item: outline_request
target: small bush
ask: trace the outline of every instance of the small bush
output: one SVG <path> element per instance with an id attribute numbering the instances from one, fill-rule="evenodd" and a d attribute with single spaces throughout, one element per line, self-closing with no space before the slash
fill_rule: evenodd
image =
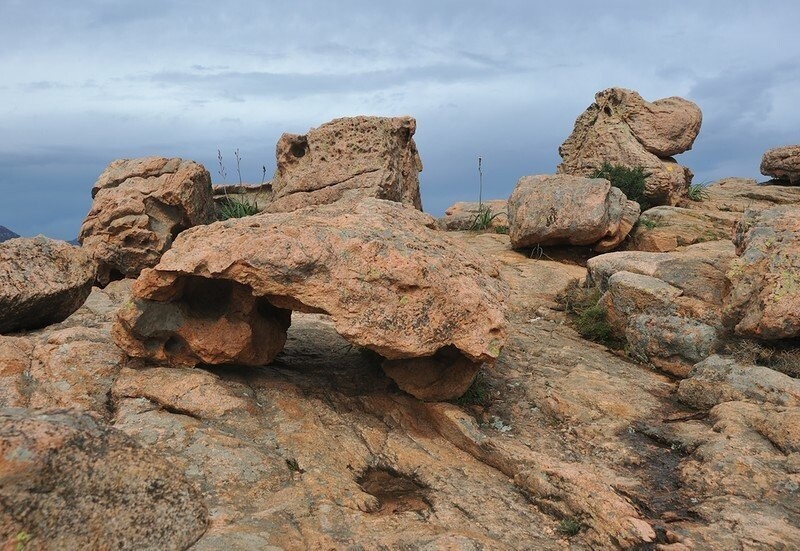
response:
<path id="1" fill-rule="evenodd" d="M 641 167 L 630 168 L 623 165 L 613 165 L 607 162 L 605 162 L 589 176 L 593 178 L 603 178 L 609 180 L 612 186 L 618 188 L 625 194 L 628 199 L 635 201 L 640 204 L 641 210 L 643 211 L 652 206 L 645 196 L 645 184 L 646 180 L 650 175 Z"/>
<path id="2" fill-rule="evenodd" d="M 461 407 L 471 405 L 488 406 L 490 401 L 491 393 L 491 386 L 483 371 L 479 371 L 471 385 L 462 396 L 451 401 Z"/>
<path id="3" fill-rule="evenodd" d="M 662 225 L 657 221 L 649 218 L 643 218 L 639 217 L 638 224 L 648 229 L 654 229 Z"/>
<path id="4" fill-rule="evenodd" d="M 570 537 L 577 535 L 580 531 L 582 527 L 582 523 L 576 519 L 570 518 L 564 518 L 559 524 L 557 529 L 560 534 Z"/>
<path id="5" fill-rule="evenodd" d="M 709 198 L 709 193 L 706 188 L 706 184 L 702 183 L 698 183 L 690 185 L 687 191 L 687 195 L 689 199 L 693 201 L 700 202 L 705 200 Z"/>
<path id="6" fill-rule="evenodd" d="M 621 343 L 617 340 L 610 325 L 607 323 L 605 307 L 600 301 L 602 294 L 596 287 L 582 287 L 579 280 L 575 279 L 568 285 L 566 289 L 557 295 L 557 299 L 571 319 L 574 327 L 579 334 L 587 339 L 610 347 L 619 348 Z"/>
<path id="7" fill-rule="evenodd" d="M 236 199 L 226 195 L 221 204 L 217 206 L 219 220 L 226 220 L 232 218 L 240 218 L 256 214 L 260 212 L 256 202 L 252 202 L 248 199 Z"/>

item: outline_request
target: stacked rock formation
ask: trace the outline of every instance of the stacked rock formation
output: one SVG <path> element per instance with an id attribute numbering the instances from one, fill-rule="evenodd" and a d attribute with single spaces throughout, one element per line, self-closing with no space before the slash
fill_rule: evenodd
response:
<path id="1" fill-rule="evenodd" d="M 787 182 L 792 185 L 796 185 L 800 184 L 800 145 L 791 145 L 768 150 L 764 153 L 760 167 L 761 173 L 774 179 Z"/>
<path id="2" fill-rule="evenodd" d="M 596 94 L 595 101 L 576 121 L 573 132 L 558 149 L 563 161 L 556 170 L 560 173 L 589 176 L 605 162 L 632 167 L 642 167 L 650 174 L 646 183 L 646 197 L 654 204 L 675 204 L 684 196 L 693 176 L 689 169 L 678 164 L 672 157 L 691 148 L 701 126 L 702 114 L 697 105 L 685 99 L 673 97 L 647 102 L 636 92 L 620 88 L 610 88 Z"/>
<path id="3" fill-rule="evenodd" d="M 63 241 L 53 240 L 41 236 L 34 238 L 17 238 L 0 243 L 0 333 L 41 327 L 63 320 L 81 306 L 91 291 L 95 275 L 95 264 L 88 253 Z"/>
<path id="4" fill-rule="evenodd" d="M 198 163 L 177 158 L 146 157 L 132 160 L 123 159 L 112 162 L 99 177 L 92 189 L 93 205 L 80 229 L 79 239 L 84 248 L 91 252 L 98 262 L 98 281 L 103 285 L 116 276 L 135 277 L 145 268 L 154 266 L 179 232 L 195 225 L 209 223 L 216 219 L 209 173 Z"/>
<path id="5" fill-rule="evenodd" d="M 593 245 L 598 252 L 605 252 L 616 248 L 628 234 L 638 218 L 639 204 L 628 200 L 618 188 L 612 187 L 607 180 L 567 175 L 541 175 L 521 177 L 508 202 L 509 233 L 512 245 L 517 249 L 537 245 L 547 246 L 556 245 Z"/>
<path id="6" fill-rule="evenodd" d="M 493 363 L 505 341 L 504 297 L 507 290 L 494 265 L 433 229 L 434 219 L 406 205 L 375 199 L 341 201 L 288 213 L 263 214 L 191 229 L 183 233 L 154 269 L 144 271 L 134 286 L 135 301 L 121 312 L 115 331 L 116 342 L 131 356 L 179 365 L 234 363 L 260 366 L 272 360 L 282 349 L 291 311 L 325 313 L 332 317 L 337 332 L 354 344 L 383 355 L 385 369 L 406 391 L 426 399 L 447 399 L 462 395 L 483 363 Z"/>
<path id="7" fill-rule="evenodd" d="M 277 169 L 272 182 L 272 201 L 263 209 L 272 212 L 286 212 L 313 205 L 328 204 L 347 196 L 372 197 L 405 203 L 421 210 L 418 176 L 423 167 L 413 138 L 416 128 L 416 120 L 410 117 L 397 117 L 393 118 L 360 116 L 333 120 L 303 135 L 285 134 L 279 139 L 276 149 Z"/>

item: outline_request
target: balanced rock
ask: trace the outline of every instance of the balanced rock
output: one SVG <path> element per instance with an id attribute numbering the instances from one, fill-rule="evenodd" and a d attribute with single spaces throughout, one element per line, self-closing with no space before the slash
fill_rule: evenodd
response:
<path id="1" fill-rule="evenodd" d="M 540 175 L 521 177 L 508 202 L 509 232 L 512 245 L 517 249 L 537 245 L 547 246 L 556 245 L 591 245 L 601 243 L 602 250 L 608 250 L 621 243 L 634 224 L 639 213 L 638 204 L 628 200 L 620 190 L 611 186 L 607 180 L 568 175 Z"/>
<path id="2" fill-rule="evenodd" d="M 95 265 L 90 254 L 63 241 L 53 240 L 41 236 L 34 238 L 20 238 L 8 240 L 0 244 L 0 333 L 36 328 L 63 320 L 80 307 L 90 293 L 95 275 Z"/>
<path id="3" fill-rule="evenodd" d="M 183 233 L 154 269 L 144 271 L 134 286 L 134 301 L 121 311 L 114 330 L 116 341 L 129 355 L 177 365 L 236 363 L 259 366 L 269 362 L 282 348 L 290 311 L 330 314 L 337 332 L 353 344 L 375 351 L 387 360 L 387 371 L 436 371 L 440 376 L 427 379 L 424 393 L 407 378 L 397 381 L 404 390 L 427 399 L 447 399 L 463 394 L 482 363 L 493 363 L 506 339 L 504 305 L 507 289 L 496 267 L 475 251 L 460 246 L 446 235 L 431 228 L 435 220 L 411 207 L 394 202 L 375 199 L 354 199 L 292 212 L 264 214 L 197 227 Z M 436 384 L 441 375 L 458 372 L 458 388 Z"/>
<path id="4" fill-rule="evenodd" d="M 69 413 L 62 410 L 44 411 L 10 408 L 0 410 L 0 541 L 9 542 L 23 533 L 31 537 L 30 547 L 46 549 L 184 549 L 190 547 L 206 530 L 208 514 L 199 490 L 188 482 L 181 469 L 149 448 L 144 448 L 122 432 L 99 423 L 95 417 L 85 413 Z"/>
<path id="5" fill-rule="evenodd" d="M 207 224 L 216 219 L 209 173 L 198 163 L 177 158 L 146 157 L 132 160 L 124 159 L 113 161 L 100 176 L 92 189 L 93 205 L 80 229 L 79 239 L 83 246 L 93 254 L 99 265 L 98 280 L 103 285 L 116 276 L 137 277 L 143 268 L 154 266 L 179 232 L 199 224 Z"/>
<path id="6" fill-rule="evenodd" d="M 790 185 L 796 185 L 800 184 L 800 145 L 791 145 L 787 146 L 771 149 L 764 153 L 760 167 L 761 173 L 777 180 L 787 181 Z"/>
<path id="7" fill-rule="evenodd" d="M 488 227 L 493 229 L 507 227 L 508 223 L 507 210 L 508 201 L 503 199 L 478 202 L 456 202 L 445 210 L 443 217 L 439 219 L 440 226 L 447 230 L 466 230 L 479 229 L 481 218 L 485 217 L 488 222 Z"/>
<path id="8" fill-rule="evenodd" d="M 563 161 L 556 170 L 560 173 L 589 176 L 605 162 L 632 167 L 641 167 L 651 175 L 647 178 L 645 194 L 653 204 L 675 204 L 686 192 L 693 176 L 690 170 L 677 164 L 672 156 L 690 149 L 699 131 L 702 120 L 701 110 L 694 103 L 678 97 L 665 98 L 651 103 L 644 100 L 636 92 L 620 88 L 610 88 L 596 94 L 594 103 L 577 119 L 572 133 L 558 149 Z"/>
<path id="9" fill-rule="evenodd" d="M 418 174 L 423 168 L 413 137 L 417 122 L 411 117 L 378 117 L 360 116 L 333 120 L 303 135 L 285 134 L 279 139 L 276 149 L 277 169 L 271 184 L 273 199 L 264 209 L 270 212 L 287 212 L 308 206 L 332 203 L 346 196 L 371 197 L 404 203 L 421 210 Z"/>
<path id="10" fill-rule="evenodd" d="M 734 240 L 739 257 L 732 262 L 728 274 L 731 284 L 731 290 L 725 301 L 725 312 L 728 321 L 739 335 L 768 340 L 796 338 L 800 336 L 800 206 L 785 205 L 763 210 L 747 210 L 738 226 Z"/>

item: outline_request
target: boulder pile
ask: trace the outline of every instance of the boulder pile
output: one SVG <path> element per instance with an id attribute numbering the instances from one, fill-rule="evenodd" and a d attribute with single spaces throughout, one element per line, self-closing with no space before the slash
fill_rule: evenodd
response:
<path id="1" fill-rule="evenodd" d="M 647 103 L 637 92 L 620 88 L 611 88 L 597 93 L 594 101 L 576 121 L 573 132 L 558 149 L 563 161 L 557 168 L 558 173 L 589 176 L 604 163 L 644 168 L 650 175 L 647 179 L 645 194 L 652 204 L 676 204 L 686 193 L 693 175 L 689 169 L 678 164 L 672 157 L 690 149 L 700 129 L 702 117 L 699 107 L 690 101 L 675 96 Z"/>

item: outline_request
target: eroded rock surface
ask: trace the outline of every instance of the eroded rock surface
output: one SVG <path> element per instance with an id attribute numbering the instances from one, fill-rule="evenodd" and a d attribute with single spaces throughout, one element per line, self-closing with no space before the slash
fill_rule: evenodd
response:
<path id="1" fill-rule="evenodd" d="M 493 363 L 505 341 L 504 301 L 507 290 L 494 265 L 471 250 L 459 246 L 446 235 L 430 228 L 434 220 L 421 212 L 395 202 L 367 199 L 359 201 L 348 201 L 287 213 L 266 214 L 199 227 L 183 233 L 155 269 L 145 271 L 135 284 L 135 300 L 121 311 L 115 334 L 117 343 L 132 356 L 182 365 L 233 363 L 264 366 L 280 352 L 290 311 L 330 314 L 338 332 L 353 344 L 370 349 L 392 362 L 392 371 L 402 364 L 417 370 L 420 363 L 403 361 L 421 358 L 461 372 L 459 388 L 442 388 L 427 397 L 452 398 L 464 391 L 482 362 Z M 414 387 L 398 381 L 412 393 Z"/>
<path id="2" fill-rule="evenodd" d="M 725 300 L 725 312 L 729 324 L 734 325 L 737 334 L 768 340 L 795 338 L 800 336 L 800 206 L 785 205 L 763 210 L 747 210 L 737 228 L 735 241 L 739 257 L 731 264 L 728 274 L 731 284 L 731 291 Z"/>
<path id="3" fill-rule="evenodd" d="M 40 236 L 35 238 L 19 238 L 6 241 L 0 244 L 0 333 L 36 328 L 61 321 L 78 309 L 90 293 L 95 275 L 95 265 L 90 255 L 84 250 L 62 241 L 53 240 Z"/>
<path id="4" fill-rule="evenodd" d="M 487 209 L 489 214 L 485 215 L 489 222 L 488 228 L 507 228 L 509 224 L 507 213 L 508 200 L 486 200 L 480 204 L 477 202 L 459 202 L 455 203 L 446 209 L 443 217 L 439 219 L 440 226 L 447 230 L 462 230 L 485 229 L 477 227 L 482 218 L 480 208 Z"/>
<path id="5" fill-rule="evenodd" d="M 113 161 L 99 177 L 92 189 L 93 204 L 80 229 L 79 239 L 84 248 L 91 252 L 99 264 L 98 281 L 103 284 L 116 277 L 137 277 L 143 268 L 154 266 L 180 232 L 195 225 L 210 223 L 217 218 L 212 195 L 210 175 L 201 164 L 177 158 L 146 157 L 132 160 L 124 159 Z"/>
<path id="6" fill-rule="evenodd" d="M 286 212 L 313 205 L 330 204 L 344 197 L 371 197 L 400 202 L 421 210 L 418 176 L 422 165 L 413 137 L 417 122 L 411 117 L 378 117 L 360 116 L 333 120 L 303 135 L 283 134 L 276 147 L 277 169 L 271 184 L 273 199 L 264 209 L 270 212 Z"/>
<path id="7" fill-rule="evenodd" d="M 646 195 L 653 204 L 675 204 L 685 195 L 692 178 L 692 173 L 688 168 L 678 165 L 672 156 L 690 149 L 700 129 L 702 114 L 696 104 L 681 98 L 672 97 L 650 102 L 645 102 L 637 92 L 619 88 L 610 88 L 596 94 L 594 103 L 577 119 L 572 133 L 558 149 L 563 161 L 558 167 L 558 173 L 588 176 L 605 162 L 643 168 L 650 174 L 646 184 Z"/>
<path id="8" fill-rule="evenodd" d="M 509 234 L 513 245 L 518 248 L 567 244 L 572 245 L 590 245 L 600 243 L 601 249 L 608 250 L 621 243 L 634 224 L 639 213 L 638 204 L 628 200 L 620 190 L 611 186 L 607 180 L 567 175 L 540 175 L 521 177 L 508 202 Z"/>
<path id="9" fill-rule="evenodd" d="M 639 222 L 631 233 L 626 244 L 626 249 L 631 250 L 658 252 L 668 252 L 676 250 L 677 248 L 704 242 L 731 239 L 740 214 L 730 212 L 681 208 L 670 206 L 659 206 L 644 211 L 639 218 Z"/>
<path id="10" fill-rule="evenodd" d="M 796 185 L 800 184 L 800 145 L 790 145 L 782 147 L 771 149 L 764 153 L 760 167 L 761 173 L 777 180 L 785 181 L 792 185 Z"/>

